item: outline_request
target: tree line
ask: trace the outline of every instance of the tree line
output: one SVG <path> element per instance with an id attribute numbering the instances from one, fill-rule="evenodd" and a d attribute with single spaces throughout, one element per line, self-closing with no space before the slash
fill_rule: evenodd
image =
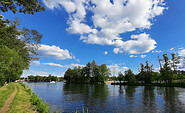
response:
<path id="1" fill-rule="evenodd" d="M 38 44 L 40 43 L 43 35 L 38 32 L 38 31 L 31 29 L 31 30 L 26 28 L 20 29 L 18 27 L 20 24 L 18 19 L 12 21 L 5 18 L 1 15 L 2 12 L 7 13 L 5 12 L 11 11 L 14 13 L 18 12 L 26 14 L 33 14 L 36 12 L 44 11 L 45 9 L 42 5 L 42 3 L 37 0 L 22 1 L 18 0 L 1 0 L 0 3 L 0 86 L 4 85 L 5 82 L 9 82 L 14 81 L 17 79 L 19 79 L 22 74 L 24 69 L 29 69 L 30 63 L 34 60 L 39 59 L 35 56 L 38 56 L 36 52 L 39 46 Z"/>
<path id="2" fill-rule="evenodd" d="M 47 82 L 56 81 L 56 82 L 64 80 L 63 79 L 63 77 L 52 76 L 50 73 L 49 76 L 38 76 L 40 75 L 35 76 L 31 75 L 27 77 L 29 79 L 26 81 L 33 82 Z M 22 79 L 24 79 L 23 77 Z"/>
<path id="3" fill-rule="evenodd" d="M 67 82 L 86 83 L 89 82 L 97 82 L 104 83 L 104 81 L 108 79 L 110 74 L 110 70 L 107 66 L 106 64 L 97 65 L 97 64 L 94 59 L 92 62 L 88 62 L 85 67 L 74 67 L 74 69 L 68 68 L 64 75 L 64 80 Z"/>
<path id="4" fill-rule="evenodd" d="M 88 64 L 84 67 L 74 67 L 73 69 L 69 68 L 65 73 L 64 76 L 64 80 L 66 80 L 68 82 L 87 83 L 85 82 L 98 82 L 105 83 L 103 82 L 109 79 L 116 81 L 120 81 L 120 84 L 122 81 L 126 81 L 129 83 L 138 82 L 143 83 L 147 83 L 149 84 L 153 82 L 161 83 L 171 83 L 174 81 L 183 82 L 183 81 L 185 77 L 185 71 L 180 69 L 184 68 L 184 66 L 180 65 L 181 56 L 177 56 L 173 53 L 171 53 L 171 58 L 170 60 L 167 54 L 163 54 L 162 58 L 161 59 L 158 55 L 158 61 L 160 66 L 159 71 L 160 72 L 154 72 L 153 65 L 154 64 L 150 65 L 147 60 L 145 63 L 146 64 L 140 63 L 140 67 L 138 69 L 138 74 L 134 74 L 132 70 L 130 69 L 127 70 L 123 73 L 119 72 L 117 77 L 115 76 L 110 77 L 109 75 L 111 75 L 110 69 L 106 66 L 106 64 L 97 65 L 97 64 L 94 59 L 93 62 L 88 62 Z M 182 64 L 184 64 L 185 66 L 185 61 L 184 59 Z"/>
<path id="5" fill-rule="evenodd" d="M 145 62 L 145 66 L 143 63 L 140 63 L 139 73 L 138 74 L 134 74 L 131 69 L 126 70 L 124 73 L 124 75 L 120 72 L 118 73 L 118 77 L 110 77 L 114 80 L 118 80 L 121 84 L 121 81 L 127 81 L 128 83 L 135 82 L 148 83 L 157 82 L 162 83 L 160 82 L 167 83 L 171 83 L 176 80 L 176 81 L 183 82 L 183 81 L 185 77 L 185 71 L 180 69 L 184 68 L 185 60 L 183 60 L 183 66 L 180 66 L 180 62 L 181 58 L 180 56 L 175 56 L 175 54 L 173 53 L 171 53 L 171 61 L 169 58 L 167 54 L 163 54 L 163 56 L 160 60 L 160 58 L 158 55 L 159 66 L 160 64 L 159 72 L 154 72 L 153 69 L 153 64 L 151 65 L 149 65 L 148 61 Z"/>

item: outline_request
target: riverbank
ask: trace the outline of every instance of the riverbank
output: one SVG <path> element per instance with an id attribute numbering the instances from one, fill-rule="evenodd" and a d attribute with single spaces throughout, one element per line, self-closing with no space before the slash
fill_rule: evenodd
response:
<path id="1" fill-rule="evenodd" d="M 0 105 L 0 109 L 4 109 L 10 113 L 20 113 L 18 112 L 25 113 L 38 113 L 36 112 L 43 113 L 47 113 L 49 112 L 49 108 L 48 105 L 39 98 L 38 97 L 37 95 L 33 93 L 29 87 L 22 83 L 11 83 L 7 86 L 4 86 L 0 88 L 0 99 L 1 103 Z M 17 89 L 17 91 L 15 95 L 16 96 L 11 99 L 14 101 L 10 102 L 6 102 L 9 101 L 12 95 L 15 91 L 13 90 Z M 8 108 L 3 108 L 5 104 L 6 104 L 9 103 Z"/>
<path id="2" fill-rule="evenodd" d="M 120 83 L 116 82 L 118 83 L 111 83 L 111 85 L 123 85 L 136 86 L 153 86 L 166 87 L 181 87 L 185 88 L 185 83 L 130 83 L 124 82 Z"/>

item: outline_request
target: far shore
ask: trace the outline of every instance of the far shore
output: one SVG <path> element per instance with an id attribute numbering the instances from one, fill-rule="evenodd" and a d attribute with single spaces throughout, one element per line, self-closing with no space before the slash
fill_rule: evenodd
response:
<path id="1" fill-rule="evenodd" d="M 123 82 L 121 83 L 117 82 L 115 83 L 111 83 L 111 85 L 122 85 L 135 86 L 153 86 L 166 87 L 181 87 L 185 88 L 185 83 L 139 83 L 135 82 L 131 83 Z"/>

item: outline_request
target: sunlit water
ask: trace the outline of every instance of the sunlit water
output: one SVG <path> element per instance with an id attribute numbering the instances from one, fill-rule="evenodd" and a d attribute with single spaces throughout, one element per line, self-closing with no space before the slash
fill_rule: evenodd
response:
<path id="1" fill-rule="evenodd" d="M 173 113 L 185 113 L 185 88 L 170 87 L 166 87 L 134 86 L 124 86 L 105 84 L 106 85 L 94 84 L 68 84 L 61 82 L 56 83 L 26 83 L 26 85 L 30 86 L 34 92 L 38 94 L 40 98 L 46 101 L 49 105 L 51 112 L 74 112 L 77 110 L 82 112 L 83 108 L 88 109 L 89 113 L 116 113 Z"/>

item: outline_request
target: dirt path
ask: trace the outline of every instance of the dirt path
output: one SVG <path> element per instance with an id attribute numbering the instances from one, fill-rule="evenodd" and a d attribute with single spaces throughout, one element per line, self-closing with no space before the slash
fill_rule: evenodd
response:
<path id="1" fill-rule="evenodd" d="M 0 113 L 4 113 L 8 112 L 8 111 L 10 107 L 17 92 L 17 87 L 15 86 L 14 85 L 15 89 L 13 93 L 12 93 L 10 97 L 6 100 L 4 106 L 0 109 Z"/>

